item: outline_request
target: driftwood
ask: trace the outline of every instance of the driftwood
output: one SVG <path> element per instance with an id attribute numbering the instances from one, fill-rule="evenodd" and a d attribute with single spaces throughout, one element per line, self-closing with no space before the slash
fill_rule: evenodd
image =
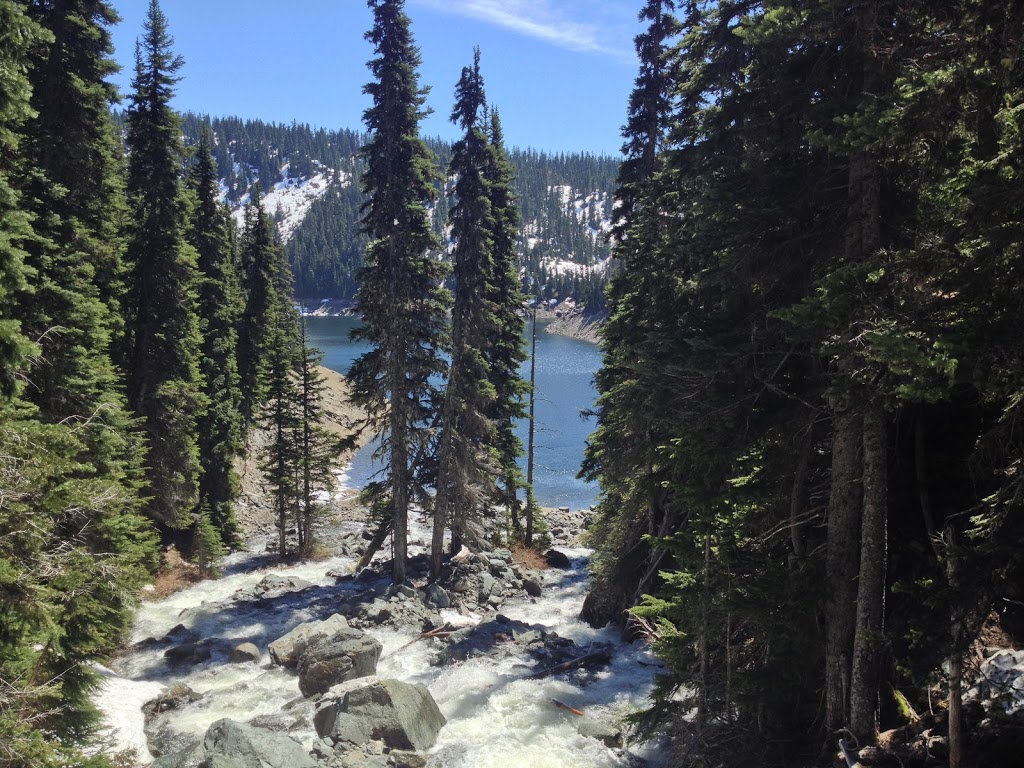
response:
<path id="1" fill-rule="evenodd" d="M 391 532 L 392 526 L 392 522 L 390 518 L 380 523 L 374 535 L 367 548 L 354 568 L 353 573 L 357 574 L 364 568 L 368 566 L 373 557 L 380 549 Z"/>
<path id="2" fill-rule="evenodd" d="M 527 676 L 526 679 L 535 680 L 544 678 L 567 671 L 582 668 L 587 668 L 607 664 L 611 661 L 611 654 L 606 651 L 593 653 L 565 662 L 556 665 Z"/>
<path id="3" fill-rule="evenodd" d="M 578 716 L 582 716 L 585 714 L 583 712 L 568 705 L 556 699 L 551 699 L 552 703 L 557 707 Z"/>
<path id="4" fill-rule="evenodd" d="M 442 627 L 424 632 L 394 651 L 393 653 L 399 652 L 409 647 L 420 640 L 431 638 L 446 637 L 453 634 L 454 630 L 447 630 L 443 627 Z"/>

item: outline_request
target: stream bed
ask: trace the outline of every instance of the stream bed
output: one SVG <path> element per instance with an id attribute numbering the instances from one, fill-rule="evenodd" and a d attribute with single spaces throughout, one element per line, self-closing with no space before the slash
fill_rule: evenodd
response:
<path id="1" fill-rule="evenodd" d="M 130 650 L 113 661 L 95 700 L 108 720 L 110 752 L 134 747 L 138 766 L 152 763 L 153 751 L 169 754 L 181 746 L 200 741 L 209 726 L 221 717 L 285 732 L 310 751 L 319 740 L 312 724 L 314 700 L 301 697 L 295 671 L 271 664 L 268 645 L 298 625 L 330 616 L 360 589 L 387 597 L 388 577 L 339 579 L 334 574 L 351 571 L 355 559 L 345 556 L 284 567 L 265 551 L 266 540 L 253 540 L 248 551 L 234 553 L 224 560 L 221 578 L 198 583 L 163 599 L 144 602 L 137 613 Z M 612 662 L 599 670 L 577 670 L 540 679 L 526 679 L 531 669 L 522 654 L 494 652 L 437 667 L 431 663 L 443 641 L 427 639 L 409 644 L 420 632 L 418 627 L 379 626 L 365 630 L 383 646 L 376 677 L 426 685 L 447 721 L 428 755 L 427 765 L 441 768 L 521 766 L 563 768 L 662 764 L 655 747 L 629 744 L 616 749 L 579 731 L 579 716 L 553 702 L 560 702 L 606 730 L 621 730 L 625 716 L 645 707 L 658 663 L 641 644 L 622 644 L 615 629 L 594 630 L 577 619 L 586 590 L 586 549 L 561 547 L 571 560 L 570 568 L 543 570 L 540 597 L 511 596 L 498 607 L 467 616 L 441 610 L 443 620 L 461 625 L 497 619 L 536 625 L 571 641 L 583 652 L 592 647 L 612 648 Z M 203 697 L 159 716 L 146 741 L 141 706 L 168 688 L 184 685 Z M 201 644 L 205 655 L 175 663 L 165 656 L 171 644 Z M 231 650 L 247 641 L 261 650 L 259 662 L 231 663 Z M 299 586 L 260 593 L 270 574 Z M 413 527 L 413 553 L 426 539 L 426 529 Z"/>

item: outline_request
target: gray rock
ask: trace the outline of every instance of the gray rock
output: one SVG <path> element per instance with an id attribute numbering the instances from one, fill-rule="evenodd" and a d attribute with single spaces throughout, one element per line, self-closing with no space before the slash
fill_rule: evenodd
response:
<path id="1" fill-rule="evenodd" d="M 414 752 L 398 750 L 392 750 L 389 755 L 393 765 L 397 768 L 426 768 L 428 762 L 427 757 Z"/>
<path id="2" fill-rule="evenodd" d="M 179 709 L 191 703 L 201 700 L 204 695 L 194 691 L 188 686 L 182 683 L 175 683 L 171 685 L 156 698 L 145 703 L 142 708 L 147 722 L 165 712 Z"/>
<path id="3" fill-rule="evenodd" d="M 427 603 L 438 608 L 449 608 L 451 605 L 451 598 L 446 590 L 436 583 L 431 583 L 425 589 L 424 598 Z"/>
<path id="4" fill-rule="evenodd" d="M 433 746 L 441 729 L 446 721 L 426 687 L 420 684 L 410 684 L 395 680 L 384 680 L 347 692 L 342 699 L 326 697 L 321 701 L 314 716 L 314 725 L 320 738 L 332 737 L 336 742 L 346 742 L 359 746 L 378 739 L 391 749 L 422 751 Z"/>
<path id="5" fill-rule="evenodd" d="M 269 651 L 271 658 L 275 664 L 286 667 L 295 667 L 302 652 L 313 638 L 330 635 L 339 630 L 348 628 L 348 623 L 343 615 L 335 614 L 327 619 L 301 624 L 270 644 Z"/>
<path id="6" fill-rule="evenodd" d="M 294 576 L 282 576 L 275 574 L 269 574 L 260 581 L 253 590 L 257 594 L 265 595 L 268 593 L 274 593 L 281 594 L 294 591 L 301 591 L 314 585 L 311 582 Z"/>
<path id="7" fill-rule="evenodd" d="M 204 642 L 190 643 L 174 646 L 166 650 L 164 655 L 172 664 L 193 663 L 199 663 L 211 659 L 211 648 Z"/>
<path id="8" fill-rule="evenodd" d="M 549 549 L 544 555 L 547 562 L 550 567 L 558 569 L 569 569 L 571 566 L 571 559 L 564 553 L 555 549 Z"/>
<path id="9" fill-rule="evenodd" d="M 255 644 L 247 642 L 239 645 L 232 649 L 229 658 L 230 662 L 235 663 L 259 662 L 261 658 L 261 651 Z"/>
<path id="10" fill-rule="evenodd" d="M 542 579 L 538 573 L 531 571 L 522 572 L 522 587 L 529 596 L 534 597 L 540 597 L 542 590 Z"/>
<path id="11" fill-rule="evenodd" d="M 496 584 L 495 580 L 488 572 L 484 572 L 479 575 L 479 582 L 478 601 L 483 604 L 493 594 Z"/>
<path id="12" fill-rule="evenodd" d="M 382 647 L 377 640 L 356 629 L 344 628 L 327 637 L 318 637 L 308 644 L 301 655 L 297 666 L 300 690 L 305 698 L 324 693 L 335 684 L 375 674 Z"/>
<path id="13" fill-rule="evenodd" d="M 471 592 L 473 588 L 473 584 L 468 578 L 462 577 L 455 581 L 452 586 L 452 591 L 459 594 Z"/>
<path id="14" fill-rule="evenodd" d="M 222 719 L 213 723 L 206 732 L 203 747 L 206 756 L 198 768 L 316 768 L 317 764 L 300 744 L 283 734 L 267 731 L 227 719 Z"/>

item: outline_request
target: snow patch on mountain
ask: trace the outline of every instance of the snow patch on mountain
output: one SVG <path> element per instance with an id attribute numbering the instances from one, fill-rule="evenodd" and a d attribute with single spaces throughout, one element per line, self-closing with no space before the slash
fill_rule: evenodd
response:
<path id="1" fill-rule="evenodd" d="M 262 196 L 262 204 L 265 211 L 274 218 L 281 241 L 286 242 L 293 236 L 314 203 L 326 193 L 335 178 L 339 178 L 342 187 L 351 182 L 350 174 L 343 172 L 337 174 L 331 169 L 321 168 L 313 176 L 298 178 L 287 175 L 289 165 L 284 165 L 281 170 L 283 180 L 274 184 L 272 188 Z M 245 207 L 250 201 L 251 197 L 248 192 L 239 202 L 238 207 L 231 213 L 240 230 L 244 225 L 245 215 Z"/>

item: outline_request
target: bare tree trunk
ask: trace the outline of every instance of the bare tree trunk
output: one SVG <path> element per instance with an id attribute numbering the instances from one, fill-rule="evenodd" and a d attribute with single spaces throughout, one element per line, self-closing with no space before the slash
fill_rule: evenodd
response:
<path id="1" fill-rule="evenodd" d="M 947 578 L 950 587 L 954 594 L 950 618 L 951 650 L 949 658 L 948 709 L 949 768 L 960 768 L 962 757 L 962 689 L 963 667 L 962 641 L 964 617 L 958 593 L 960 584 L 958 555 L 956 551 L 953 529 L 949 526 L 944 534 Z"/>
<path id="2" fill-rule="evenodd" d="M 391 504 L 392 510 L 392 546 L 393 560 L 392 581 L 396 584 L 404 584 L 406 577 L 408 511 L 408 439 L 406 419 L 406 394 L 403 390 L 404 376 L 396 356 L 391 365 L 392 396 L 390 416 L 390 464 L 392 496 Z"/>
<path id="3" fill-rule="evenodd" d="M 887 560 L 887 472 L 888 466 L 885 410 L 875 402 L 866 406 L 863 422 L 863 503 L 856 621 L 850 701 L 851 712 L 850 727 L 861 745 L 873 742 L 877 735 L 878 693 L 883 645 Z"/>
<path id="4" fill-rule="evenodd" d="M 827 514 L 826 576 L 828 599 L 826 607 L 826 659 L 825 682 L 826 727 L 831 730 L 842 728 L 849 722 L 848 711 L 851 656 L 854 636 L 860 537 L 862 415 L 857 404 L 849 404 L 834 414 L 831 486 Z"/>
<path id="5" fill-rule="evenodd" d="M 706 723 L 708 716 L 708 691 L 710 671 L 709 625 L 710 601 L 710 575 L 711 543 L 710 534 L 705 534 L 702 599 L 701 603 L 702 619 L 701 634 L 699 640 L 700 688 L 698 693 L 697 716 L 698 726 L 702 728 Z"/>
<path id="6" fill-rule="evenodd" d="M 527 475 L 527 496 L 525 542 L 529 548 L 533 543 L 535 504 L 533 493 L 535 434 L 535 389 L 536 367 L 536 305 L 536 301 L 534 307 L 532 327 L 531 356 L 529 403 Z M 541 299 L 538 294 L 537 303 Z"/>
<path id="7" fill-rule="evenodd" d="M 805 506 L 806 496 L 805 487 L 809 468 L 811 451 L 813 446 L 814 425 L 818 415 L 815 411 L 811 416 L 804 433 L 794 477 L 791 491 L 789 524 L 792 550 L 792 555 L 789 562 L 790 570 L 805 557 L 805 551 L 802 518 Z"/>

